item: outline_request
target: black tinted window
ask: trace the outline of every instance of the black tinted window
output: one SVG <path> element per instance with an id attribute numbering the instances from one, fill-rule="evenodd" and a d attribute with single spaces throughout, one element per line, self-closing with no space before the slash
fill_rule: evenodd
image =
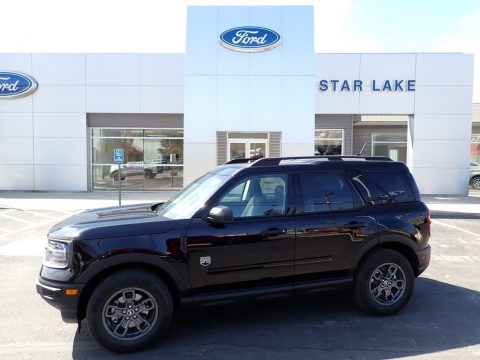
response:
<path id="1" fill-rule="evenodd" d="M 378 204 L 394 202 L 407 202 L 414 201 L 415 198 L 405 173 L 373 172 L 369 172 L 367 173 L 360 173 L 352 177 L 355 185 L 367 203 L 374 204 Z"/>
<path id="2" fill-rule="evenodd" d="M 353 195 L 347 177 L 344 173 L 336 172 L 317 172 L 313 173 L 304 173 L 300 174 L 303 210 L 305 213 L 316 212 L 335 211 L 337 210 L 350 209 L 354 207 Z"/>

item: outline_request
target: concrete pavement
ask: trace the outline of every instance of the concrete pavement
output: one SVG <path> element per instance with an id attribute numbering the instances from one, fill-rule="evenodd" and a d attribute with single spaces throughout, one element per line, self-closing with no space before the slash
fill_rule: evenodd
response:
<path id="1" fill-rule="evenodd" d="M 101 207 L 118 206 L 118 192 L 18 192 L 0 191 L 0 209 L 37 210 L 62 211 L 76 211 Z M 432 211 L 445 211 L 459 213 L 480 213 L 480 190 L 471 190 L 469 196 L 429 195 L 423 195 L 422 198 Z M 177 191 L 160 191 L 156 192 L 122 192 L 122 205 L 166 201 L 177 193 Z"/>
<path id="2" fill-rule="evenodd" d="M 118 192 L 18 192 L 0 191 L 0 209 L 37 210 L 67 211 L 78 210 L 83 210 L 102 207 L 114 206 L 118 206 Z M 166 201 L 178 192 L 176 191 L 161 191 L 157 192 L 122 192 L 122 205 Z"/>

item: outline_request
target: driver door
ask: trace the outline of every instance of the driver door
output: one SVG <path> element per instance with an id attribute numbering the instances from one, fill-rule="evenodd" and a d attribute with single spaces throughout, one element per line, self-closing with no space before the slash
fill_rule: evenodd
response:
<path id="1" fill-rule="evenodd" d="M 202 218 L 195 218 L 189 227 L 187 237 L 189 272 L 192 289 L 196 294 L 205 292 L 273 285 L 291 282 L 294 269 L 295 225 L 292 209 L 293 198 L 290 190 L 290 176 L 286 174 L 265 174 L 248 176 L 240 180 L 227 190 L 213 206 L 222 205 L 230 207 L 234 215 L 234 223 L 214 226 Z"/>

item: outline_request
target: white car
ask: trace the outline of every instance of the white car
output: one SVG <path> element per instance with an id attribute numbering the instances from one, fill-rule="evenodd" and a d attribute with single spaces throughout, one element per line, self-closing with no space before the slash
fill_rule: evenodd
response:
<path id="1" fill-rule="evenodd" d="M 121 164 L 121 168 L 120 173 L 122 181 L 126 177 L 138 175 L 142 175 L 143 174 L 145 178 L 154 178 L 156 174 L 163 172 L 165 167 L 165 162 L 164 160 L 156 159 L 157 160 L 152 160 L 147 163 L 143 161 L 138 161 L 128 162 L 125 164 Z M 118 165 L 115 164 L 110 167 L 110 177 L 114 179 L 118 179 Z"/>

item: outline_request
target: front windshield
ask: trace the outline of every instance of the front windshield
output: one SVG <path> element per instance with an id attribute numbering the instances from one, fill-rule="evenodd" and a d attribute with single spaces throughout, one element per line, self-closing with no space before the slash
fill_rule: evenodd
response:
<path id="1" fill-rule="evenodd" d="M 190 219 L 198 210 L 204 206 L 206 201 L 224 184 L 230 179 L 230 176 L 217 174 L 208 173 L 191 184 L 159 208 L 158 214 L 167 218 L 174 219 Z"/>

